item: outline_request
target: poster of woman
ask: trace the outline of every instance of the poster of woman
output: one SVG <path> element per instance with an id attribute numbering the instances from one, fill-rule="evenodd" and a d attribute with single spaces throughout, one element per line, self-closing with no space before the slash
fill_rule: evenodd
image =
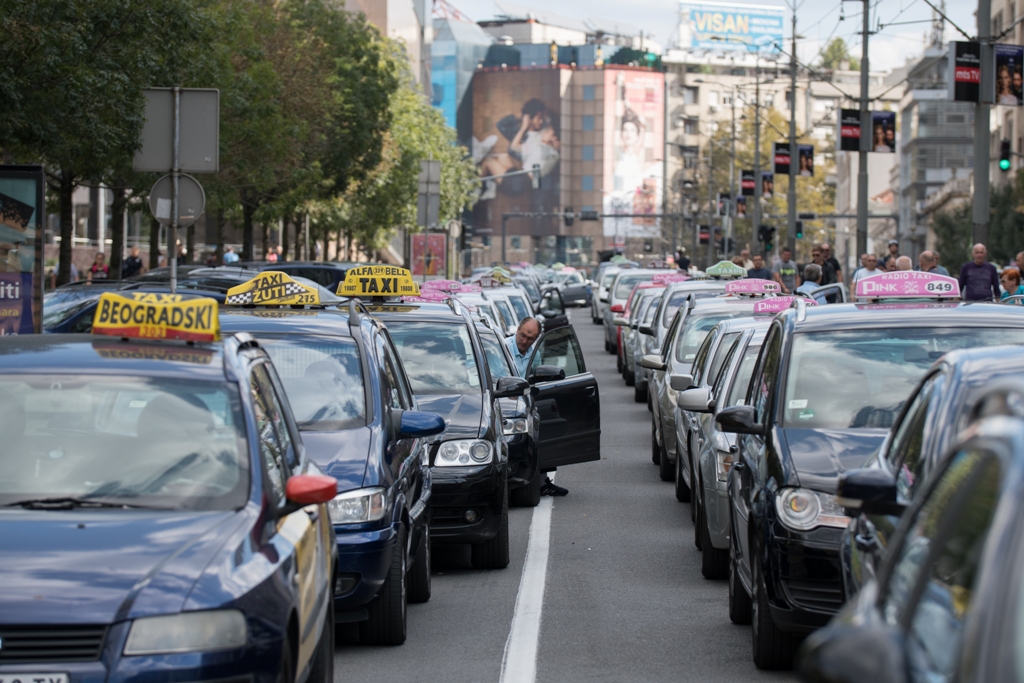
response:
<path id="1" fill-rule="evenodd" d="M 996 66 L 995 101 L 998 105 L 1017 106 L 1024 104 L 1024 92 L 1022 92 L 1022 84 L 1024 80 L 1024 46 L 1005 44 L 997 44 L 993 46 Z"/>
<path id="2" fill-rule="evenodd" d="M 879 111 L 871 112 L 872 122 L 872 141 L 871 152 L 877 152 L 888 153 L 895 152 L 895 133 L 896 117 L 895 112 Z"/>

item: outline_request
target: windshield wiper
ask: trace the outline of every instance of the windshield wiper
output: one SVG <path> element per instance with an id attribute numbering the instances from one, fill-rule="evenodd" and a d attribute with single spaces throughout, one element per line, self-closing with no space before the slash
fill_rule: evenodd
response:
<path id="1" fill-rule="evenodd" d="M 154 509 L 149 506 L 105 500 L 77 497 L 54 497 L 50 498 L 27 499 L 13 502 L 5 505 L 5 507 L 23 507 L 27 509 L 44 510 L 68 510 L 78 508 L 133 508 Z"/>

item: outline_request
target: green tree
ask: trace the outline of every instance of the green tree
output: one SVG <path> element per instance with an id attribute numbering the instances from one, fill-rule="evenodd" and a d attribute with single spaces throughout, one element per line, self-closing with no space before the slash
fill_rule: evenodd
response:
<path id="1" fill-rule="evenodd" d="M 824 69 L 834 70 L 840 68 L 841 63 L 845 61 L 849 63 L 849 69 L 856 71 L 860 69 L 860 60 L 851 55 L 848 46 L 843 38 L 837 37 L 831 40 L 821 51 L 820 66 Z"/>

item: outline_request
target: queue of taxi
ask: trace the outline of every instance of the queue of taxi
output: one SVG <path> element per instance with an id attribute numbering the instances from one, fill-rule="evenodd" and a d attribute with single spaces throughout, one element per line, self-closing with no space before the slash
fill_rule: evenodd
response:
<path id="1" fill-rule="evenodd" d="M 638 269 L 620 269 L 601 291 L 618 292 L 630 307 L 611 320 L 631 347 L 625 354 L 606 331 L 606 350 L 639 360 L 642 370 L 622 369 L 626 385 L 643 381 L 652 419 L 652 459 L 680 502 L 689 502 L 704 577 L 728 580 L 728 615 L 735 624 L 751 624 L 751 654 L 759 669 L 786 669 L 798 662 L 801 676 L 812 681 L 1020 680 L 1022 658 L 1019 643 L 1024 605 L 1021 576 L 1020 480 L 1024 458 L 1024 308 L 1008 304 L 962 301 L 956 279 L 920 272 L 889 272 L 858 280 L 850 303 L 844 288 L 833 288 L 841 303 L 816 306 L 815 296 L 781 296 L 775 282 L 744 279 L 740 270 L 725 262 L 658 288 L 656 273 L 637 277 Z"/>
<path id="2" fill-rule="evenodd" d="M 561 466 L 600 459 L 600 399 L 557 291 L 545 292 L 538 314 L 526 292 L 502 269 L 485 272 L 470 283 L 431 280 L 421 288 L 403 268 L 370 265 L 349 268 L 335 291 L 281 271 L 262 271 L 222 292 L 105 291 L 75 333 L 0 338 L 0 429 L 5 441 L 0 478 L 0 680 L 48 683 L 154 680 L 294 683 L 333 681 L 335 624 L 355 623 L 362 644 L 399 645 L 407 638 L 407 604 L 430 600 L 432 544 L 469 543 L 475 569 L 504 569 L 510 562 L 508 507 L 538 505 L 543 476 Z M 522 373 L 509 352 L 508 330 L 536 314 L 545 327 Z"/>

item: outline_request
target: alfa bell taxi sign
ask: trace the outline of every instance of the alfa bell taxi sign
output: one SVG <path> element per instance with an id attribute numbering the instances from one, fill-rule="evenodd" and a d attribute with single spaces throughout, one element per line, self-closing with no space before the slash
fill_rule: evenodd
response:
<path id="1" fill-rule="evenodd" d="M 397 267 L 376 265 L 352 268 L 347 271 L 345 280 L 338 286 L 337 295 L 345 297 L 386 297 L 419 296 L 420 288 L 413 280 L 409 270 Z"/>
<path id="2" fill-rule="evenodd" d="M 105 292 L 100 296 L 93 322 L 92 334 L 141 339 L 193 341 L 214 341 L 219 339 L 219 322 L 217 300 L 210 298 L 198 298 L 183 300 L 178 296 L 170 296 L 179 300 L 161 301 L 162 295 L 144 295 L 137 298 L 129 298 L 113 292 Z"/>
<path id="3" fill-rule="evenodd" d="M 267 271 L 261 273 L 249 281 L 228 290 L 225 305 L 315 305 L 320 303 L 319 293 L 317 289 L 298 282 L 281 271 Z"/>

